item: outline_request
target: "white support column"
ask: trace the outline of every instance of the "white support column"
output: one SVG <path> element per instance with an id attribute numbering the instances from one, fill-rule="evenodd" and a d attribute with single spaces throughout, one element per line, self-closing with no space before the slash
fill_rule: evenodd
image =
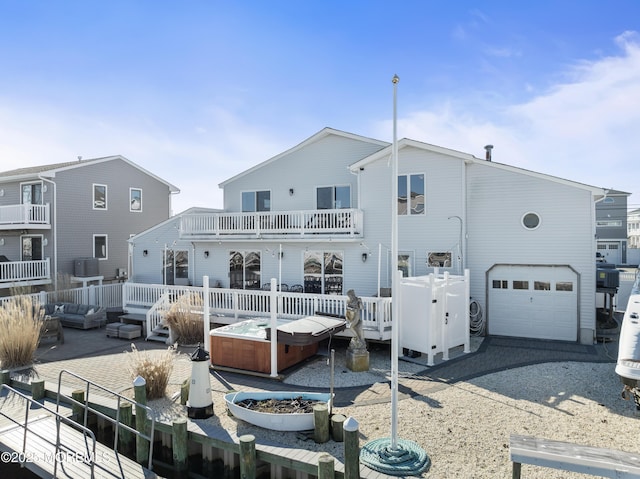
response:
<path id="1" fill-rule="evenodd" d="M 205 275 L 203 278 L 203 342 L 205 351 L 210 352 L 210 312 L 209 277 Z"/>
<path id="2" fill-rule="evenodd" d="M 270 300 L 271 322 L 271 377 L 277 377 L 278 373 L 277 358 L 277 285 L 278 287 L 276 278 L 272 278 L 270 284 Z"/>

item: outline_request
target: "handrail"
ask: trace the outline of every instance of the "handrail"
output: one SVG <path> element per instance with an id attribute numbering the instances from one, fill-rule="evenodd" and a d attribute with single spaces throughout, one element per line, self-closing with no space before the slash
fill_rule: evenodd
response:
<path id="1" fill-rule="evenodd" d="M 87 384 L 86 385 L 84 403 L 80 402 L 73 398 L 65 397 L 72 405 L 81 406 L 84 410 L 84 415 L 83 426 L 87 428 L 88 416 L 89 412 L 93 413 L 115 425 L 115 434 L 113 450 L 117 452 L 119 432 L 120 427 L 148 441 L 149 445 L 148 469 L 152 471 L 153 463 L 152 465 L 155 428 L 155 418 L 152 409 L 148 406 L 126 397 L 114 391 L 112 391 L 94 382 L 67 370 L 63 369 L 59 372 L 58 379 L 58 388 L 56 406 L 56 412 L 59 411 L 62 379 L 63 374 L 67 374 Z M 120 422 L 120 407 L 121 401 L 131 404 L 132 407 L 144 409 L 147 413 L 147 418 L 151 418 L 150 434 L 145 433 Z M 117 398 L 116 417 L 113 418 L 89 406 L 89 397 L 90 385 Z"/>
<path id="2" fill-rule="evenodd" d="M 57 477 L 57 467 L 62 445 L 60 441 L 60 424 L 64 423 L 82 432 L 84 437 L 90 436 L 91 444 L 91 450 L 89 451 L 89 444 L 85 443 L 87 447 L 87 453 L 83 459 L 88 460 L 91 473 L 91 477 L 94 477 L 94 471 L 96 456 L 96 439 L 94 434 L 86 425 L 81 425 L 61 414 L 58 407 L 54 410 L 47 406 L 20 392 L 6 384 L 2 384 L 1 390 L 6 390 L 20 397 L 26 401 L 25 409 L 24 424 L 6 414 L 0 409 L 0 414 L 22 428 L 24 430 L 23 437 L 22 454 L 18 455 L 20 459 L 29 457 L 26 450 L 27 433 L 30 432 L 38 437 L 38 438 L 55 447 L 54 462 L 54 470 L 53 477 Z M 35 431 L 30 431 L 28 425 L 29 412 L 32 405 L 36 405 L 39 411 L 43 409 L 55 417 L 56 423 L 56 440 L 55 445 L 52 441 Z"/>

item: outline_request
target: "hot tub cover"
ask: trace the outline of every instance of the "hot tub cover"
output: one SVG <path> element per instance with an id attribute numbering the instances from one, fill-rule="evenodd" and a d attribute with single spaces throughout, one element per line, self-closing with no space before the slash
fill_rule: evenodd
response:
<path id="1" fill-rule="evenodd" d="M 342 331 L 346 328 L 347 323 L 345 319 L 332 317 L 314 315 L 291 321 L 283 325 L 277 326 L 277 342 L 289 345 L 301 346 L 311 344 L 322 341 L 332 335 Z M 270 329 L 267 329 L 267 339 L 270 340 Z"/>

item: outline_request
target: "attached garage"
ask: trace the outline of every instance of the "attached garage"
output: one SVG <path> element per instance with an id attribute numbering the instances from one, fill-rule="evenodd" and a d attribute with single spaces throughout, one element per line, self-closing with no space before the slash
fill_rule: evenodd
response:
<path id="1" fill-rule="evenodd" d="M 488 334 L 493 335 L 571 341 L 578 340 L 578 301 L 579 277 L 574 269 L 566 265 L 494 265 L 487 273 L 487 301 L 488 307 L 487 318 Z"/>

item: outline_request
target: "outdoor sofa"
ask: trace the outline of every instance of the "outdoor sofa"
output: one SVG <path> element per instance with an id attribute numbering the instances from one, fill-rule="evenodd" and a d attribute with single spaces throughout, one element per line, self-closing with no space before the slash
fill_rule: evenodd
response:
<path id="1" fill-rule="evenodd" d="M 65 327 L 70 327 L 80 329 L 85 329 L 98 328 L 104 326 L 107 321 L 107 313 L 106 308 L 94 305 L 89 305 L 70 303 L 50 303 L 45 305 L 45 315 L 55 318 L 59 318 L 61 324 Z"/>

